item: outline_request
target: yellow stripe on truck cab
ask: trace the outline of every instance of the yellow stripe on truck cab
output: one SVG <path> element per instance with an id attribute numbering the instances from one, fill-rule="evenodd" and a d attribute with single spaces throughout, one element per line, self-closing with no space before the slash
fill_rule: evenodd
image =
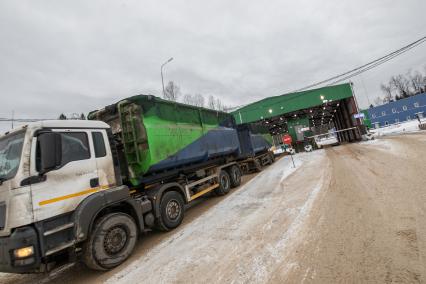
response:
<path id="1" fill-rule="evenodd" d="M 110 187 L 107 185 L 103 185 L 105 186 L 101 186 L 84 190 L 84 191 L 77 192 L 72 194 L 62 196 L 46 200 L 39 202 L 40 207 L 41 206 L 53 203 L 64 200 L 92 193 L 102 190 L 108 189 Z"/>

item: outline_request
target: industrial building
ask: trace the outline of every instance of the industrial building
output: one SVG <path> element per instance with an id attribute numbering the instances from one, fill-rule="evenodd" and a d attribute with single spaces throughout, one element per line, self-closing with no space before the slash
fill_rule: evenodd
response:
<path id="1" fill-rule="evenodd" d="M 275 137 L 286 133 L 290 134 L 296 147 L 305 142 L 307 138 L 333 130 L 336 134 L 339 142 L 351 142 L 361 139 L 360 127 L 363 122 L 355 117 L 358 112 L 357 104 L 354 97 L 351 84 L 343 84 L 287 94 L 267 98 L 247 105 L 233 112 L 235 119 L 238 124 L 250 123 L 255 124 L 259 124 L 268 129 L 271 135 Z"/>
<path id="2" fill-rule="evenodd" d="M 426 114 L 426 93 L 422 93 L 417 95 L 406 98 L 388 103 L 383 105 L 377 106 L 366 110 L 368 114 L 368 118 L 371 122 L 371 126 L 375 128 L 383 127 L 392 124 L 394 124 L 419 118 L 423 118 Z"/>

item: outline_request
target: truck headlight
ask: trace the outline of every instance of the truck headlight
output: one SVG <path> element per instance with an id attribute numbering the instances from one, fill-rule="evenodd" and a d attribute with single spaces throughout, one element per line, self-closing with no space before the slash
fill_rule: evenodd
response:
<path id="1" fill-rule="evenodd" d="M 34 253 L 34 247 L 32 246 L 28 246 L 30 247 L 26 247 L 17 249 L 16 248 L 13 252 L 15 258 L 18 259 L 26 258 L 32 256 Z"/>

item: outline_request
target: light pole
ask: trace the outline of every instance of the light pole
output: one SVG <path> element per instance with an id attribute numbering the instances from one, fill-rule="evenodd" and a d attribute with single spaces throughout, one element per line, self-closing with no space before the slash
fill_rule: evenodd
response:
<path id="1" fill-rule="evenodd" d="M 160 69 L 161 71 L 162 86 L 163 90 L 163 97 L 165 97 L 164 79 L 163 78 L 163 68 L 165 65 L 173 60 L 173 57 L 171 57 L 171 58 L 166 61 L 166 62 L 162 64 Z"/>

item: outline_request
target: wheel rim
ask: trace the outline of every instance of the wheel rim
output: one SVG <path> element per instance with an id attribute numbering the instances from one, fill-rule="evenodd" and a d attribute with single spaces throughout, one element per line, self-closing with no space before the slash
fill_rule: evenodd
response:
<path id="1" fill-rule="evenodd" d="M 227 180 L 226 176 L 222 176 L 221 181 L 222 187 L 223 189 L 227 189 L 228 187 L 228 178 Z"/>
<path id="2" fill-rule="evenodd" d="M 257 158 L 255 161 L 256 161 L 256 168 L 260 168 L 261 166 L 260 162 Z"/>
<path id="3" fill-rule="evenodd" d="M 238 183 L 239 178 L 239 174 L 238 170 L 234 170 L 234 181 L 237 181 Z"/>
<path id="4" fill-rule="evenodd" d="M 118 226 L 111 228 L 106 234 L 104 240 L 104 247 L 107 254 L 112 255 L 116 254 L 122 251 L 126 244 L 128 239 L 127 232 L 124 227 L 119 226 Z"/>
<path id="5" fill-rule="evenodd" d="M 166 212 L 169 219 L 171 220 L 175 220 L 179 217 L 181 210 L 181 208 L 179 204 L 176 200 L 170 200 L 167 204 L 166 208 Z"/>

